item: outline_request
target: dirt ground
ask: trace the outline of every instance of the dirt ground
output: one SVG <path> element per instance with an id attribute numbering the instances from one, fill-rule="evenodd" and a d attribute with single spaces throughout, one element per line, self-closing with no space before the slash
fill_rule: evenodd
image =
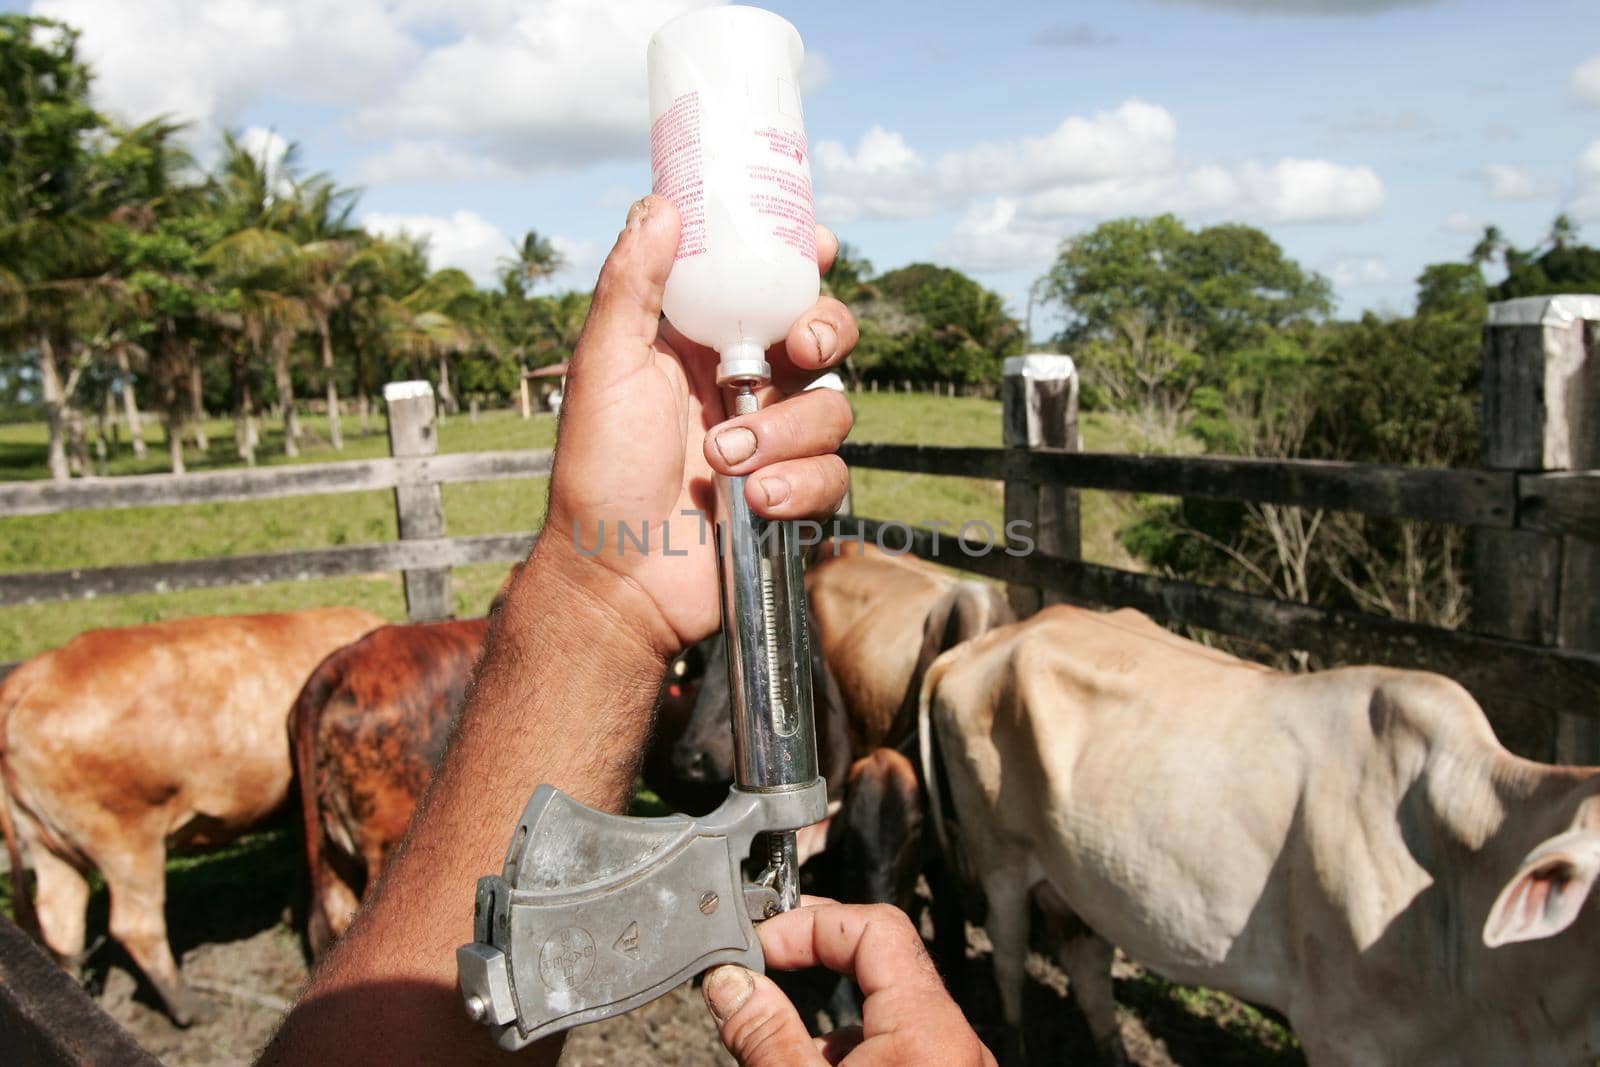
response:
<path id="1" fill-rule="evenodd" d="M 91 947 L 83 977 L 89 991 L 139 1042 L 172 1067 L 228 1067 L 251 1064 L 308 974 L 301 941 L 290 918 L 300 910 L 296 888 L 305 882 L 291 832 L 282 828 L 254 836 L 223 852 L 175 860 L 168 877 L 168 913 L 172 943 L 188 980 L 211 1008 L 208 1018 L 185 1031 L 172 1025 L 122 949 L 105 936 L 109 903 L 102 887 L 92 895 L 88 918 Z M 1220 993 L 1173 985 L 1120 959 L 1114 969 L 1122 1035 L 1132 1063 L 1145 1067 L 1296 1067 L 1304 1062 L 1292 1037 L 1279 1022 Z M 562 1062 L 565 1067 L 607 1067 L 645 1065 L 731 1067 L 697 989 L 687 986 L 629 1015 L 576 1030 L 570 1035 Z M 1035 1063 L 1096 1063 L 1087 1029 L 1069 998 L 1064 974 L 1035 954 L 1025 1001 L 1027 1044 Z M 957 998 L 982 1037 L 993 1047 L 1003 1033 L 984 932 L 971 928 L 968 939 L 968 976 Z M 801 978 L 790 990 L 803 1009 L 821 1005 L 823 982 Z"/>
<path id="2" fill-rule="evenodd" d="M 211 1008 L 210 1018 L 186 1030 L 175 1027 L 157 1006 L 149 988 L 133 976 L 125 959 L 110 964 L 96 977 L 101 1006 L 169 1067 L 243 1067 L 250 1064 L 290 1003 L 307 972 L 297 936 L 281 923 L 236 940 L 202 944 L 183 953 L 183 970 Z M 1226 1064 L 1291 1064 L 1300 1062 L 1297 1050 L 1272 1046 L 1271 1035 L 1229 1032 L 1224 998 L 1210 993 L 1225 1010 L 1209 1017 L 1197 1013 L 1135 966 L 1120 960 L 1116 968 L 1123 1038 L 1133 1063 L 1145 1067 Z M 698 991 L 689 984 L 629 1015 L 573 1031 L 561 1062 L 564 1067 L 608 1067 L 657 1064 L 673 1067 L 723 1067 L 734 1062 L 722 1049 Z M 1049 1062 L 1092 1063 L 1095 1055 L 1083 1025 L 1066 1000 L 1066 978 L 1054 967 L 1035 955 L 1029 969 L 1035 980 L 1028 989 L 1029 1047 Z M 992 994 L 966 998 L 965 1008 L 986 1039 L 997 1034 L 998 1010 Z M 973 937 L 980 986 L 987 975 L 982 934 Z"/>

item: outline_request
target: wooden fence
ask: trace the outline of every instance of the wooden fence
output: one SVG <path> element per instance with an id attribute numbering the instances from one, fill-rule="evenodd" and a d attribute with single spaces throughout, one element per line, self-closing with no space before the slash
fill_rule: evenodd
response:
<path id="1" fill-rule="evenodd" d="M 29 515 L 64 511 L 241 501 L 385 489 L 394 490 L 400 541 L 253 555 L 59 571 L 0 575 L 0 607 L 61 600 L 309 579 L 399 570 L 404 572 L 409 617 L 416 621 L 448 617 L 452 611 L 448 568 L 471 563 L 512 562 L 525 556 L 535 535 L 529 532 L 459 537 L 446 537 L 441 485 L 549 475 L 551 450 L 512 451 L 438 455 L 433 390 L 426 382 L 392 383 L 386 390 L 391 458 L 173 475 L 134 476 L 61 482 L 0 482 L 0 515 Z"/>
<path id="2" fill-rule="evenodd" d="M 1483 704 L 1508 747 L 1536 758 L 1600 764 L 1600 297 L 1515 300 L 1494 306 L 1485 338 L 1483 469 L 1438 469 L 1313 461 L 1091 454 L 1078 451 L 1076 368 L 1063 356 L 1008 359 L 1002 392 L 1006 447 L 997 449 L 848 444 L 840 451 L 851 466 L 1001 480 L 1006 486 L 1005 522 L 1023 521 L 1037 543 L 1032 553 L 1011 556 L 1002 545 L 977 546 L 945 533 L 863 518 L 852 519 L 851 533 L 909 547 L 918 556 L 1008 582 L 1019 614 L 1054 599 L 1111 608 L 1132 606 L 1162 621 L 1254 640 L 1272 647 L 1310 651 L 1327 663 L 1377 663 L 1439 671 L 1459 681 Z M 1266 503 L 1431 521 L 1471 527 L 1476 558 L 1471 632 L 1453 631 L 1355 611 L 1341 611 L 1082 562 L 1078 536 L 1076 491 L 1085 489 Z"/>
<path id="3" fill-rule="evenodd" d="M 1067 357 L 1023 357 L 1009 362 L 1002 387 L 1004 448 L 847 444 L 841 454 L 854 467 L 967 477 L 1003 482 L 1006 524 L 1023 523 L 1035 545 L 1026 556 L 899 523 L 856 517 L 841 520 L 842 528 L 957 568 L 1005 581 L 1021 614 L 1053 600 L 1139 609 L 1158 619 L 1313 653 L 1327 663 L 1372 662 L 1436 670 L 1460 681 L 1483 703 L 1510 746 L 1529 755 L 1600 762 L 1600 515 L 1600 436 L 1591 420 L 1600 408 L 1600 303 L 1599 298 L 1573 314 L 1552 301 L 1497 304 L 1485 344 L 1485 468 L 1464 470 L 1285 460 L 1092 454 L 1078 450 L 1076 369 Z M 199 474 L 0 484 L 0 514 L 245 500 L 393 488 L 401 540 L 391 543 L 80 570 L 0 575 L 0 605 L 402 570 L 412 619 L 440 618 L 450 614 L 449 567 L 470 563 L 515 561 L 526 553 L 534 533 L 446 537 L 440 486 L 446 483 L 548 475 L 549 450 L 437 456 L 432 390 L 424 383 L 397 383 L 386 390 L 392 458 Z M 1093 564 L 1081 560 L 1077 493 L 1082 490 L 1159 494 L 1342 510 L 1462 525 L 1473 529 L 1477 559 L 1473 632 L 1451 631 L 1353 611 L 1339 611 Z"/>

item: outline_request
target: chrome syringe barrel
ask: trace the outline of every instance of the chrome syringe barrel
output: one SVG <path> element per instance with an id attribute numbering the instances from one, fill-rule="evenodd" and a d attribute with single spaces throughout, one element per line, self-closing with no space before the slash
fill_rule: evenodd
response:
<path id="1" fill-rule="evenodd" d="M 745 497 L 745 478 L 718 476 L 717 534 L 737 787 L 751 791 L 773 791 L 803 787 L 818 779 L 809 638 L 800 548 L 795 523 L 767 520 L 753 513 Z M 783 911 L 798 905 L 798 867 L 793 833 L 773 834 L 768 843 L 770 873 Z M 737 415 L 756 411 L 756 400 L 750 382 L 738 381 Z"/>

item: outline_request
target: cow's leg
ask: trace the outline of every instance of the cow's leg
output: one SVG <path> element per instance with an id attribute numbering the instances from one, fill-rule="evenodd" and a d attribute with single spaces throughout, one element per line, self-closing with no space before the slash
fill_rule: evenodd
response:
<path id="1" fill-rule="evenodd" d="M 45 944 L 69 971 L 75 974 L 82 963 L 86 933 L 86 912 L 90 891 L 88 881 L 76 868 L 35 841 L 30 850 L 33 859 L 36 889 L 36 907 L 41 935 Z"/>
<path id="2" fill-rule="evenodd" d="M 1111 969 L 1115 947 L 1073 917 L 1077 928 L 1060 943 L 1057 952 L 1058 960 L 1069 979 L 1071 995 L 1086 1019 L 1102 1062 L 1120 1066 L 1129 1063 L 1117 1022 Z"/>
<path id="3" fill-rule="evenodd" d="M 994 976 L 998 988 L 1006 1030 L 997 1054 L 1002 1065 L 1023 1063 L 1026 1044 L 1023 1027 L 1023 1002 L 1028 935 L 1027 881 L 1020 870 L 1002 867 L 983 874 L 982 884 L 987 903 L 987 931 L 991 942 Z"/>
<path id="4" fill-rule="evenodd" d="M 124 849 L 108 863 L 100 863 L 111 895 L 110 933 L 122 944 L 160 994 L 174 1022 L 187 1027 L 199 1018 L 201 1004 L 184 983 L 171 950 L 164 914 L 165 892 L 165 850 L 160 841 L 129 834 Z"/>

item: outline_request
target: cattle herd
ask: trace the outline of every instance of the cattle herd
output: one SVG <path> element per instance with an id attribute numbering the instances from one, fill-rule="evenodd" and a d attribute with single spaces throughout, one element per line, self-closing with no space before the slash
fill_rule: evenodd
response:
<path id="1" fill-rule="evenodd" d="M 1364 666 L 1297 675 L 1262 668 L 1169 633 L 1138 613 L 1055 606 L 1017 623 L 995 588 L 853 542 L 822 545 L 807 570 L 820 763 L 829 782 L 831 819 L 802 840 L 808 890 L 930 913 L 933 956 L 960 999 L 968 984 L 966 920 L 986 925 L 1005 1022 L 1001 1061 L 1057 1062 L 1053 1049 L 1022 1048 L 1023 965 L 1032 933 L 1051 943 L 1103 1058 L 1123 1062 L 1110 973 L 1114 948 L 1176 981 L 1208 985 L 1283 1013 L 1313 1064 L 1594 1063 L 1600 1054 L 1600 983 L 1592 976 L 1600 924 L 1585 906 L 1600 867 L 1600 768 L 1549 766 L 1508 754 L 1467 692 L 1439 675 Z M 17 914 L 69 968 L 83 956 L 90 872 L 99 870 L 111 892 L 110 928 L 182 1025 L 197 1012 L 168 944 L 164 910 L 167 849 L 222 843 L 269 818 L 298 782 L 311 901 L 306 942 L 318 956 L 344 931 L 399 840 L 445 746 L 488 630 L 484 619 L 394 626 L 355 609 L 335 608 L 276 615 L 193 619 L 87 633 L 22 665 L 0 684 L 0 823 L 15 872 L 31 859 L 36 893 L 17 892 Z M 706 812 L 723 797 L 733 774 L 726 671 L 716 639 L 679 657 L 662 683 L 659 727 L 643 763 L 646 784 L 677 810 Z M 827 1002 L 836 1023 L 859 1012 L 847 982 Z"/>

